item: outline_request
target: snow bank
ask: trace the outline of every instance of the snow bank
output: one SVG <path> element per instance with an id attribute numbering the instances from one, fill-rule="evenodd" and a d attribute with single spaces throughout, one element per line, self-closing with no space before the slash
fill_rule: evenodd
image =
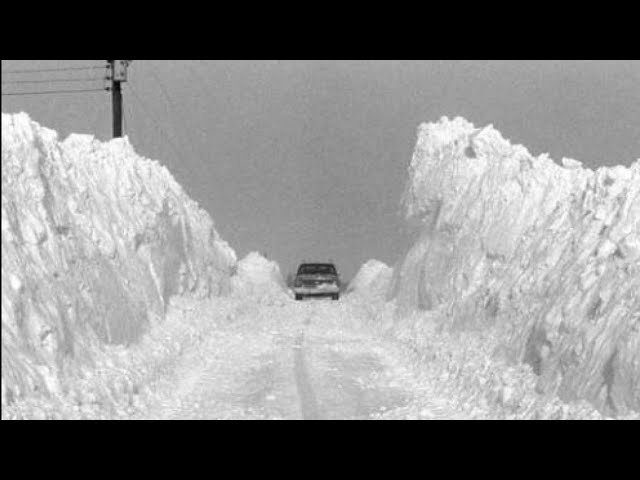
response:
<path id="1" fill-rule="evenodd" d="M 171 295 L 180 294 L 202 298 L 229 292 L 229 278 L 236 260 L 234 251 L 219 237 L 208 214 L 186 195 L 167 170 L 156 162 L 138 156 L 125 138 L 102 143 L 87 135 L 73 135 L 59 142 L 56 132 L 42 127 L 23 114 L 2 115 L 2 407 L 28 394 L 35 392 L 57 393 L 64 388 L 63 379 L 95 364 L 95 353 L 105 344 L 128 346 L 138 341 L 154 321 L 163 319 Z"/>
<path id="2" fill-rule="evenodd" d="M 257 252 L 252 252 L 238 262 L 236 274 L 231 279 L 234 294 L 244 297 L 256 297 L 261 298 L 282 297 L 286 295 L 287 289 L 278 264 L 274 261 L 269 260 Z"/>
<path id="3" fill-rule="evenodd" d="M 537 376 L 536 391 L 557 394 L 564 401 L 586 399 L 604 413 L 623 415 L 640 409 L 640 160 L 628 168 L 620 166 L 591 171 L 575 160 L 563 159 L 560 167 L 545 155 L 533 158 L 523 146 L 510 144 L 491 126 L 479 129 L 462 118 L 420 125 L 403 202 L 408 221 L 419 226 L 421 236 L 396 269 L 389 293 L 396 303 L 399 319 L 417 310 L 435 312 L 452 329 L 489 328 L 499 332 L 500 346 L 495 351 L 511 363 L 525 362 Z"/>
<path id="4" fill-rule="evenodd" d="M 346 293 L 352 293 L 360 295 L 383 298 L 391 280 L 393 269 L 384 263 L 374 259 L 370 259 L 362 265 L 355 276 L 348 285 Z"/>
<path id="5" fill-rule="evenodd" d="M 174 296 L 164 322 L 152 325 L 149 331 L 135 344 L 129 346 L 102 344 L 92 352 L 92 365 L 79 368 L 77 374 L 64 380 L 64 391 L 57 395 L 35 393 L 2 409 L 2 419 L 123 419 L 154 418 L 153 411 L 161 404 L 174 397 L 176 385 L 191 373 L 184 371 L 185 366 L 203 365 L 208 359 L 202 356 L 211 351 L 206 346 L 209 341 L 217 339 L 216 333 L 231 323 L 235 322 L 241 309 L 238 301 L 230 297 L 214 297 L 204 300 Z"/>

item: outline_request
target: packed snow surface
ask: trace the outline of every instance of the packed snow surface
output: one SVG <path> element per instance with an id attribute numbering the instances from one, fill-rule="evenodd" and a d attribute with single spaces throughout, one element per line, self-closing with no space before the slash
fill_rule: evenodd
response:
<path id="1" fill-rule="evenodd" d="M 536 375 L 535 389 L 540 393 L 557 394 L 564 401 L 586 399 L 608 415 L 621 415 L 640 410 L 640 160 L 628 167 L 604 167 L 594 171 L 582 167 L 579 161 L 564 158 L 559 166 L 545 155 L 534 157 L 522 146 L 509 143 L 493 127 L 478 128 L 462 118 L 451 120 L 445 117 L 438 122 L 420 125 L 403 203 L 408 221 L 418 227 L 419 239 L 396 268 L 390 294 L 396 306 L 396 316 L 420 344 L 422 323 L 438 323 L 448 330 L 480 329 L 490 333 L 484 342 L 493 348 L 493 354 L 514 365 L 526 363 Z"/>
<path id="2" fill-rule="evenodd" d="M 531 384 L 532 373 L 526 366 L 511 366 L 488 356 L 482 338 L 464 333 L 449 335 L 432 328 L 429 332 L 430 341 L 417 346 L 399 330 L 388 330 L 393 323 L 393 309 L 382 303 L 375 305 L 354 294 L 341 301 L 317 300 L 298 302 L 278 294 L 258 298 L 234 296 L 199 299 L 175 296 L 169 302 L 166 321 L 153 325 L 140 342 L 129 346 L 107 345 L 95 355 L 95 365 L 90 374 L 67 384 L 66 391 L 45 398 L 29 397 L 3 410 L 3 418 L 138 419 L 420 419 L 527 418 L 602 418 L 587 402 L 566 403 L 535 393 Z"/>
<path id="3" fill-rule="evenodd" d="M 171 296 L 178 294 L 204 298 L 230 292 L 230 274 L 236 262 L 235 253 L 218 235 L 208 214 L 186 195 L 167 170 L 156 162 L 139 157 L 125 138 L 102 143 L 87 135 L 72 135 L 62 142 L 58 140 L 56 132 L 42 127 L 23 114 L 2 116 L 2 408 L 27 395 L 48 395 L 60 393 L 69 378 L 86 376 L 93 371 L 97 357 L 105 345 L 129 345 L 140 340 L 154 322 L 162 322 Z"/>

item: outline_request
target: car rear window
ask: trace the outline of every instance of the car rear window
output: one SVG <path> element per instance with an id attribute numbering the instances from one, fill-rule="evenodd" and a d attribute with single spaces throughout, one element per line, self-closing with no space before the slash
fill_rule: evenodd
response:
<path id="1" fill-rule="evenodd" d="M 336 270 L 333 264 L 304 264 L 299 266 L 298 274 L 331 274 L 336 275 Z"/>

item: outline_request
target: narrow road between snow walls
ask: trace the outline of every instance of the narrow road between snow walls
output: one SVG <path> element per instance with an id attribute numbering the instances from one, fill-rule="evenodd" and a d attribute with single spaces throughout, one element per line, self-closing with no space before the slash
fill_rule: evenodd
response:
<path id="1" fill-rule="evenodd" d="M 271 305 L 244 303 L 235 319 L 222 328 L 215 330 L 197 354 L 185 357 L 183 364 L 177 368 L 185 373 L 176 375 L 177 383 L 171 388 L 165 388 L 169 395 L 158 397 L 149 411 L 137 418 L 176 419 L 311 419 L 436 418 L 462 418 L 462 414 L 442 401 L 438 402 L 427 394 L 428 385 L 421 384 L 419 376 L 406 361 L 408 357 L 392 342 L 386 342 L 357 328 L 353 317 L 353 305 L 346 301 L 309 300 L 302 302 L 279 301 Z"/>
<path id="2" fill-rule="evenodd" d="M 388 255 L 397 259 L 392 267 L 372 258 L 350 280 L 334 278 L 330 283 L 346 285 L 338 300 L 297 300 L 275 259 L 254 250 L 241 259 L 217 231 L 213 219 L 181 186 L 162 163 L 140 156 L 126 137 L 102 143 L 91 135 L 74 134 L 63 140 L 25 114 L 2 113 L 2 419 L 640 419 L 640 163 L 591 169 L 565 157 L 558 164 L 546 155 L 535 156 L 506 139 L 493 126 L 479 127 L 460 117 L 421 124 L 401 204 L 405 223 L 414 239 L 410 245 L 389 245 Z"/>

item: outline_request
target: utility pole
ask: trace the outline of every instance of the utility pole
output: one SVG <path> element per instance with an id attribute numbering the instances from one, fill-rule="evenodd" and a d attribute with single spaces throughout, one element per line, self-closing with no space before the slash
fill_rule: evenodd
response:
<path id="1" fill-rule="evenodd" d="M 127 81 L 127 68 L 131 61 L 132 60 L 108 60 L 110 68 L 111 78 L 112 105 L 113 127 L 113 138 L 117 138 L 122 137 L 122 96 L 121 83 Z"/>

